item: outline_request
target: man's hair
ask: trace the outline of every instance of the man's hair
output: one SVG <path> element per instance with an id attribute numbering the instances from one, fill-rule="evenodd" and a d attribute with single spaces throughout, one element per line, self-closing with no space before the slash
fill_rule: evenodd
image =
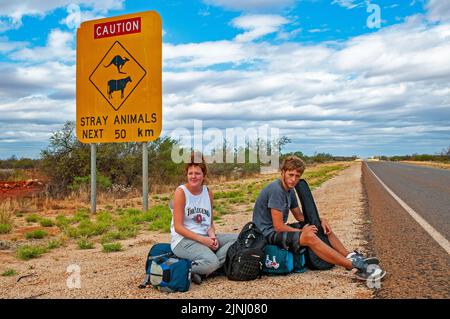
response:
<path id="1" fill-rule="evenodd" d="M 305 170 L 306 166 L 303 160 L 296 156 L 287 156 L 283 161 L 281 167 L 281 171 L 296 170 L 302 175 Z"/>
<path id="2" fill-rule="evenodd" d="M 205 160 L 203 154 L 200 152 L 192 152 L 191 154 L 190 161 L 187 162 L 185 166 L 185 175 L 187 175 L 189 167 L 196 166 L 200 167 L 203 173 L 204 177 L 206 177 L 207 173 L 207 168 Z"/>

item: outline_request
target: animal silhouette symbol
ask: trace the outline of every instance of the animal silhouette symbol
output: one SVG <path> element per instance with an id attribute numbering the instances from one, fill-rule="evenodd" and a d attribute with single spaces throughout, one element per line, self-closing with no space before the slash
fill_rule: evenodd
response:
<path id="1" fill-rule="evenodd" d="M 110 100 L 112 97 L 112 93 L 115 91 L 121 91 L 121 99 L 123 99 L 124 95 L 124 90 L 128 82 L 132 82 L 131 77 L 129 76 L 127 77 L 122 79 L 116 80 L 109 80 L 108 83 L 108 96 Z"/>
<path id="2" fill-rule="evenodd" d="M 129 61 L 130 60 L 126 57 L 122 58 L 120 55 L 116 55 L 107 66 L 104 65 L 104 67 L 108 67 L 112 64 L 114 64 L 117 68 L 118 72 L 122 74 L 127 74 L 121 71 L 122 68 L 127 61 Z"/>

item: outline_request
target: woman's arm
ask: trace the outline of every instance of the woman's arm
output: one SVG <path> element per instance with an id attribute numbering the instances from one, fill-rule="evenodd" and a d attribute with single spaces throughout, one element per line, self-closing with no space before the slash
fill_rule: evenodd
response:
<path id="1" fill-rule="evenodd" d="M 174 228 L 177 233 L 184 237 L 198 242 L 202 244 L 211 248 L 214 247 L 214 240 L 208 237 L 197 234 L 187 229 L 184 225 L 184 212 L 186 200 L 184 192 L 181 188 L 177 188 L 175 192 L 173 204 L 174 205 L 173 210 L 173 216 Z"/>
<path id="2" fill-rule="evenodd" d="M 211 217 L 210 215 L 211 220 L 211 224 L 209 229 L 208 230 L 208 237 L 212 238 L 214 241 L 214 245 L 212 249 L 215 250 L 216 250 L 219 248 L 219 244 L 215 233 L 215 229 L 213 217 L 213 195 L 212 191 L 208 188 L 209 198 L 210 198 L 211 212 L 210 211 Z"/>

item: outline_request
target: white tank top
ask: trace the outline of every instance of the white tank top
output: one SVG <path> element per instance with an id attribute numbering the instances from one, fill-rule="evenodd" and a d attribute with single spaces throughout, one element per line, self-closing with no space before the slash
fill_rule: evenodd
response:
<path id="1" fill-rule="evenodd" d="M 185 201 L 184 218 L 184 227 L 197 234 L 205 236 L 211 225 L 211 204 L 208 189 L 204 184 L 202 191 L 199 195 L 194 195 L 183 185 L 178 186 L 184 191 L 186 202 Z M 171 230 L 171 247 L 173 251 L 176 246 L 184 237 L 176 232 L 174 228 L 173 213 L 173 208 L 171 208 L 172 213 Z"/>

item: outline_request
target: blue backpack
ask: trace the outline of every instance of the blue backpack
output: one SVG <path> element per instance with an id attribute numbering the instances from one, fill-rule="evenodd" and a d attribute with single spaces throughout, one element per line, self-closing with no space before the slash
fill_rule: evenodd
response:
<path id="1" fill-rule="evenodd" d="M 305 257 L 305 253 L 306 249 L 304 247 L 298 254 L 294 254 L 286 249 L 283 249 L 275 245 L 267 245 L 264 250 L 265 254 L 265 260 L 263 269 L 264 273 L 273 275 L 288 274 L 292 272 L 298 272 L 300 273 L 306 271 Z"/>
<path id="2" fill-rule="evenodd" d="M 191 279 L 191 261 L 187 259 L 183 259 L 177 258 L 171 250 L 170 244 L 164 243 L 156 244 L 150 249 L 147 257 L 145 269 L 146 271 L 146 276 L 144 282 L 138 287 L 140 288 L 153 287 L 165 292 L 184 292 L 189 290 Z"/>

